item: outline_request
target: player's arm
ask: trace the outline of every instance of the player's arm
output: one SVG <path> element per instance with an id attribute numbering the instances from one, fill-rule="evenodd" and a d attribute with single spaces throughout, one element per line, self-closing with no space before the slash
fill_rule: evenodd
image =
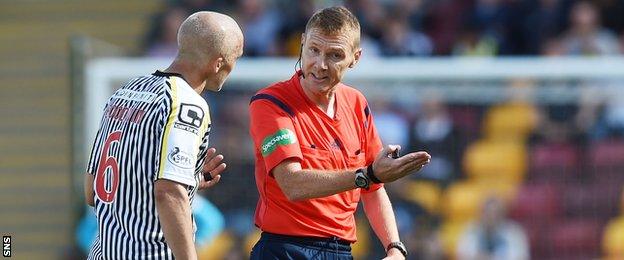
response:
<path id="1" fill-rule="evenodd" d="M 84 190 L 85 200 L 88 205 L 93 207 L 95 205 L 94 202 L 94 189 L 93 185 L 94 181 L 94 175 L 87 173 L 85 173 L 84 184 Z"/>
<path id="2" fill-rule="evenodd" d="M 190 187 L 197 187 L 199 183 L 195 173 L 196 171 L 195 165 L 199 162 L 199 152 L 208 122 L 205 109 L 200 106 L 164 98 L 161 113 L 162 127 L 162 138 L 160 148 L 155 155 L 159 158 L 157 171 L 154 172 L 154 195 L 156 202 L 158 218 L 164 234 L 165 241 L 172 251 L 176 259 L 198 259 L 193 239 L 193 228 L 190 201 L 188 193 Z M 177 88 L 173 81 L 171 89 L 174 96 Z"/>
<path id="3" fill-rule="evenodd" d="M 198 259 L 193 241 L 193 234 L 191 214 L 189 199 L 185 185 L 165 179 L 155 181 L 155 191 L 156 205 L 160 222 L 162 227 L 166 242 L 171 249 L 174 255 L 178 259 Z"/>
<path id="4" fill-rule="evenodd" d="M 394 213 L 389 199 L 384 187 L 381 187 L 375 191 L 361 194 L 361 197 L 365 213 L 373 230 L 385 248 L 391 243 L 400 241 Z M 403 259 L 404 258 L 401 252 L 397 248 L 392 248 L 387 253 L 388 257 Z"/>

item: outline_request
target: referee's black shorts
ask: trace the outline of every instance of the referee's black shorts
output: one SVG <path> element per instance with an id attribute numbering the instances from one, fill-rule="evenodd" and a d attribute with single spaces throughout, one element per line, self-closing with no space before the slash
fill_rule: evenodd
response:
<path id="1" fill-rule="evenodd" d="M 278 259 L 322 259 L 345 260 L 352 260 L 351 247 L 349 242 L 335 238 L 319 238 L 282 235 L 265 232 L 263 232 L 260 239 L 252 249 L 250 259 L 253 260 Z"/>

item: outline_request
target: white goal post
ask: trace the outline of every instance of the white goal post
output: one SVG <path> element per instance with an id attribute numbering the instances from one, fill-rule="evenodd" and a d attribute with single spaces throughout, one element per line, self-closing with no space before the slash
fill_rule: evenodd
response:
<path id="1" fill-rule="evenodd" d="M 349 84 L 357 87 L 370 96 L 381 95 L 407 102 L 418 99 L 424 91 L 436 91 L 450 102 L 473 103 L 492 103 L 508 98 L 504 86 L 507 81 L 518 79 L 530 79 L 536 81 L 548 82 L 532 90 L 532 95 L 536 101 L 549 103 L 574 102 L 580 98 L 587 86 L 586 82 L 598 83 L 601 96 L 611 97 L 620 96 L 624 91 L 624 57 L 597 58 L 576 57 L 547 58 L 417 58 L 398 58 L 392 59 L 365 57 L 362 62 L 346 75 L 345 81 Z M 95 136 L 105 102 L 114 90 L 131 78 L 151 73 L 157 69 L 165 69 L 172 59 L 115 57 L 94 59 L 86 62 L 83 94 L 84 110 L 84 152 L 88 152 L 93 138 Z M 258 59 L 244 58 L 239 60 L 227 83 L 227 88 L 244 88 L 250 90 L 258 89 L 272 82 L 288 79 L 295 70 L 295 59 L 281 58 L 264 58 Z"/>

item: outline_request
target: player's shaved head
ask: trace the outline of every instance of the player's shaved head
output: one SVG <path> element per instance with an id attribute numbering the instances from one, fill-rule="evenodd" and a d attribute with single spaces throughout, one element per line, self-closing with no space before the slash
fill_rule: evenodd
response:
<path id="1" fill-rule="evenodd" d="M 237 23 L 229 16 L 220 13 L 205 11 L 193 13 L 182 24 L 178 32 L 178 59 L 183 59 L 197 64 L 201 64 L 210 59 L 220 56 L 228 60 L 235 58 L 242 49 L 243 39 L 243 35 L 241 30 Z"/>
<path id="2" fill-rule="evenodd" d="M 228 76 L 235 66 L 237 60 L 241 57 L 243 50 L 243 34 L 238 24 L 229 16 L 220 13 L 204 11 L 191 14 L 181 25 L 178 31 L 178 53 L 174 61 L 166 70 L 182 74 L 187 82 L 199 93 L 206 89 L 213 91 L 219 91 L 223 85 Z"/>

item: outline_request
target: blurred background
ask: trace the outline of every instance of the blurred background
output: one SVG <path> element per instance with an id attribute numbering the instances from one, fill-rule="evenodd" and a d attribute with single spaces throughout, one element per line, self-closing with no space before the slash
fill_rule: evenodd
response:
<path id="1" fill-rule="evenodd" d="M 0 188 L 0 234 L 12 236 L 13 257 L 17 259 L 83 259 L 95 234 L 95 219 L 82 198 L 82 177 L 103 104 L 115 88 L 129 79 L 166 67 L 176 53 L 176 28 L 190 13 L 201 10 L 226 12 L 237 20 L 245 32 L 245 54 L 221 93 L 206 93 L 213 121 L 211 144 L 224 154 L 229 168 L 218 187 L 205 192 L 195 208 L 199 226 L 198 243 L 201 259 L 246 259 L 259 234 L 252 221 L 258 195 L 253 175 L 253 149 L 248 133 L 248 104 L 251 94 L 270 83 L 291 77 L 306 21 L 316 9 L 335 4 L 345 5 L 361 20 L 363 60 L 348 76 L 346 81 L 366 93 L 382 140 L 387 144 L 401 144 L 403 151 L 426 150 L 433 155 L 432 163 L 419 173 L 387 186 L 399 224 L 401 236 L 414 259 L 624 259 L 624 58 L 624 0 L 577 1 L 573 0 L 236 0 L 121 1 L 63 0 L 0 0 Z M 379 259 L 385 254 L 360 209 L 358 213 L 358 242 L 354 246 L 355 259 Z"/>

